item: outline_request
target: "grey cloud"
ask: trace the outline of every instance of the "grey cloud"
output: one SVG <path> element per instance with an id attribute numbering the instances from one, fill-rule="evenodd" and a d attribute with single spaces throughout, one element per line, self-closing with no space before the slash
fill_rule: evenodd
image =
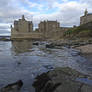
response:
<path id="1" fill-rule="evenodd" d="M 7 28 L 6 30 L 0 29 L 0 35 L 10 35 L 11 34 L 9 30 Z"/>
<path id="2" fill-rule="evenodd" d="M 2 34 L 3 33 L 10 33 L 10 32 L 7 28 L 6 30 L 0 29 L 0 33 Z"/>
<path id="3" fill-rule="evenodd" d="M 0 26 L 0 29 L 9 29 L 11 27 L 4 26 Z"/>
<path id="4" fill-rule="evenodd" d="M 7 0 L 0 0 L 0 23 L 12 24 L 15 19 L 19 19 L 23 13 L 27 18 L 28 20 L 32 20 L 32 16 L 34 15 L 33 22 L 34 22 L 34 26 L 37 27 L 38 23 L 43 20 L 58 20 L 61 24 L 61 26 L 68 26 L 79 25 L 80 18 L 81 14 L 82 16 L 85 9 L 86 8 L 88 8 L 89 11 L 92 12 L 92 6 L 89 5 L 92 3 L 92 0 L 80 0 L 79 2 L 75 1 L 76 2 L 72 3 L 69 2 L 71 1 L 66 0 L 62 0 L 65 1 L 67 1 L 61 4 L 56 1 L 58 0 L 46 0 L 48 3 L 47 9 L 48 7 L 48 9 L 57 7 L 59 9 L 58 11 L 51 14 L 41 14 L 41 12 L 37 11 L 39 12 L 32 12 L 25 9 L 24 7 L 20 6 L 20 2 L 21 3 L 20 0 Z M 7 25 L 3 25 L 5 26 L 0 26 L 0 33 L 11 33 L 7 30 L 9 30 L 9 26 L 8 28 Z M 21 1 L 26 4 L 30 6 L 31 3 L 28 2 L 30 0 L 27 0 L 24 2 L 25 1 L 25 0 L 22 0 Z M 37 2 L 33 3 L 34 8 L 35 6 L 39 5 L 35 3 Z M 41 6 L 40 8 L 42 8 L 42 6 L 41 5 L 38 6 Z M 43 1 L 45 0 L 41 0 L 39 1 Z M 74 2 L 72 1 L 70 2 Z"/>
<path id="5" fill-rule="evenodd" d="M 80 2 L 85 3 L 91 4 L 92 2 L 92 0 L 80 0 Z"/>

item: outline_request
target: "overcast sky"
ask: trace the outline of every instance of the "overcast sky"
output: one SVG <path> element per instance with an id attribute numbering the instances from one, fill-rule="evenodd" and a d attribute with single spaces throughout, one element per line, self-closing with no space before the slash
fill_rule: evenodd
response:
<path id="1" fill-rule="evenodd" d="M 20 16 L 24 14 L 27 20 L 32 20 L 34 22 L 34 26 L 37 27 L 37 24 L 42 20 L 56 20 L 60 22 L 61 24 L 61 26 L 68 26 L 79 25 L 80 21 L 80 16 L 82 16 L 84 12 L 85 9 L 87 8 L 89 12 L 92 12 L 92 0 L 0 0 L 0 35 L 9 35 L 10 33 L 10 26 L 16 18 L 17 19 L 21 18 L 22 17 Z"/>

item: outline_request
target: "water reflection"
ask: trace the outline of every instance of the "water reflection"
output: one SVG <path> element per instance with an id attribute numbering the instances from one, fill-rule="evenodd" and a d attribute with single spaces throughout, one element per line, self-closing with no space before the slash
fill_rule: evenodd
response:
<path id="1" fill-rule="evenodd" d="M 25 52 L 29 52 L 30 50 L 31 48 L 32 50 L 32 41 L 26 40 L 23 40 L 19 41 L 12 41 L 12 51 L 16 54 L 24 53 Z"/>

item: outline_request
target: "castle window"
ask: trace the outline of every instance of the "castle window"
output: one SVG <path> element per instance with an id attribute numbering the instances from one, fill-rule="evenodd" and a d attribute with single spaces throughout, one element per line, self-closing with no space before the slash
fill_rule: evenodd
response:
<path id="1" fill-rule="evenodd" d="M 18 21 L 14 21 L 14 25 L 18 25 Z"/>

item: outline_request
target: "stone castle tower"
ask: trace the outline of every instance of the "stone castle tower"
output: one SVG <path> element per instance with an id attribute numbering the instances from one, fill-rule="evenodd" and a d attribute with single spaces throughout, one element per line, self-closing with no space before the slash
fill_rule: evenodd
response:
<path id="1" fill-rule="evenodd" d="M 81 16 L 80 19 L 80 25 L 85 24 L 89 22 L 92 22 L 92 13 L 88 13 L 87 8 L 84 13 L 84 16 Z"/>
<path id="2" fill-rule="evenodd" d="M 56 21 L 47 21 L 49 20 L 40 22 L 38 26 L 39 26 L 39 32 L 43 33 L 44 37 L 46 38 L 50 38 L 54 32 L 56 32 L 60 27 L 60 23 Z"/>
<path id="3" fill-rule="evenodd" d="M 11 26 L 11 38 L 15 38 L 14 37 L 16 38 L 16 36 L 22 36 L 20 35 L 24 36 L 27 34 L 30 34 L 33 30 L 33 25 L 32 21 L 27 21 L 24 16 L 23 14 L 22 17 L 22 18 L 16 21 L 14 21 L 14 27 Z M 23 35 L 23 34 L 24 34 L 25 35 Z"/>

